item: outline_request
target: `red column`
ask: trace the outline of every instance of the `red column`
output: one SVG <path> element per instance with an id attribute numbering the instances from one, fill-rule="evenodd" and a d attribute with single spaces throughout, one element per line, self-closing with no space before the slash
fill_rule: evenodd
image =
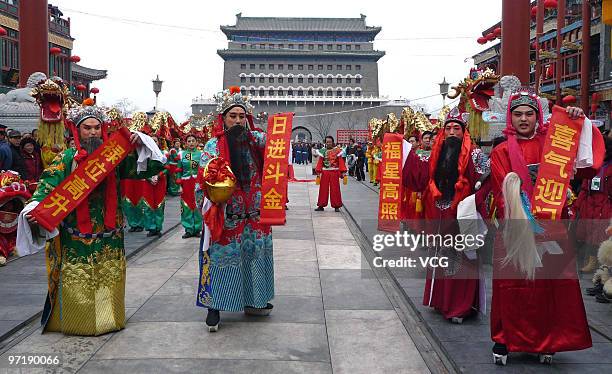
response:
<path id="1" fill-rule="evenodd" d="M 530 0 L 503 0 L 502 7 L 502 27 L 501 58 L 501 75 L 514 75 L 518 77 L 522 83 L 526 85 L 529 83 L 530 51 Z"/>
<path id="2" fill-rule="evenodd" d="M 535 85 L 536 93 L 540 94 L 540 90 L 542 73 L 542 66 L 539 53 L 540 49 L 539 39 L 543 34 L 544 12 L 545 14 L 544 0 L 538 0 L 537 6 L 536 25 L 536 35 L 535 39 L 536 47 L 536 52 Z"/>
<path id="3" fill-rule="evenodd" d="M 580 94 L 580 106 L 588 117 L 590 113 L 589 95 L 591 64 L 591 57 L 590 53 L 591 49 L 591 40 L 590 36 L 591 22 L 591 6 L 589 0 L 582 0 L 582 40 L 581 63 L 581 72 L 580 76 L 581 81 Z"/>
<path id="4" fill-rule="evenodd" d="M 35 72 L 42 72 L 48 75 L 49 63 L 48 22 L 48 0 L 28 0 L 19 2 L 19 46 L 20 86 L 24 87 L 30 75 Z"/>
<path id="5" fill-rule="evenodd" d="M 557 24 L 556 47 L 557 58 L 556 69 L 556 104 L 560 106 L 562 101 L 561 90 L 561 83 L 564 67 L 564 62 L 563 57 L 561 54 L 561 48 L 563 40 L 561 30 L 565 26 L 566 0 L 558 0 L 557 15 Z"/>

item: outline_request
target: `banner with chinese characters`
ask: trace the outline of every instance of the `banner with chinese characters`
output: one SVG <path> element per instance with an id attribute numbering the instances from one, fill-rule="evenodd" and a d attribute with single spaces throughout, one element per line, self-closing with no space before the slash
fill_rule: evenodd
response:
<path id="1" fill-rule="evenodd" d="M 402 180 L 401 176 L 402 166 L 402 146 L 403 137 L 401 134 L 387 133 L 383 137 L 381 171 L 381 185 L 379 195 L 378 229 L 384 231 L 398 231 L 400 228 L 400 222 L 401 186 Z"/>
<path id="2" fill-rule="evenodd" d="M 63 219 L 83 202 L 88 196 L 118 165 L 134 147 L 130 142 L 130 133 L 126 128 L 122 127 L 82 162 L 78 166 L 72 173 L 55 188 L 50 193 L 31 213 L 42 227 L 49 231 L 57 228 Z"/>
<path id="3" fill-rule="evenodd" d="M 286 221 L 285 205 L 287 201 L 288 171 L 288 162 L 290 155 L 290 141 L 292 126 L 293 113 L 282 113 L 271 116 L 268 121 L 267 138 L 264 160 L 263 176 L 261 194 L 260 223 L 270 225 L 284 225 Z"/>
<path id="4" fill-rule="evenodd" d="M 563 108 L 554 105 L 553 113 L 547 133 L 532 200 L 532 208 L 537 218 L 544 219 L 560 219 L 562 209 L 565 203 L 570 180 L 573 176 L 573 168 L 579 145 L 579 141 L 584 119 L 571 120 Z"/>

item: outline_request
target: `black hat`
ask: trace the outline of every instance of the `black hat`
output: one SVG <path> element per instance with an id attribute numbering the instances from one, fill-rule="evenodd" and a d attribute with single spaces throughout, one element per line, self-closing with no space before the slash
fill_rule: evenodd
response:
<path id="1" fill-rule="evenodd" d="M 21 132 L 17 130 L 13 130 L 9 132 L 8 135 L 9 138 L 18 138 L 22 136 Z"/>

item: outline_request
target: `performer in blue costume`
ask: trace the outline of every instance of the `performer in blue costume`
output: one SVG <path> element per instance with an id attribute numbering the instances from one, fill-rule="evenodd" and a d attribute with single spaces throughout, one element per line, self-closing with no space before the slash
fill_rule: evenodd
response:
<path id="1" fill-rule="evenodd" d="M 212 240 L 207 225 L 203 233 L 200 248 L 200 277 L 197 298 L 197 305 L 209 309 L 206 321 L 210 331 L 217 331 L 220 319 L 220 311 L 243 312 L 254 315 L 269 315 L 273 307 L 269 302 L 274 296 L 273 245 L 271 227 L 259 223 L 263 161 L 266 138 L 264 133 L 254 130 L 252 119 L 252 107 L 248 102 L 248 98 L 242 96 L 239 90 L 231 89 L 218 94 L 218 119 L 213 131 L 213 137 L 206 143 L 200 161 L 199 176 L 204 176 L 207 165 L 212 158 L 221 157 L 230 163 L 231 169 L 236 177 L 236 188 L 227 202 L 221 205 L 225 219 L 222 233 L 218 240 Z M 203 203 L 205 212 L 213 203 L 206 198 Z M 202 188 L 203 193 L 207 196 L 206 188 Z"/>

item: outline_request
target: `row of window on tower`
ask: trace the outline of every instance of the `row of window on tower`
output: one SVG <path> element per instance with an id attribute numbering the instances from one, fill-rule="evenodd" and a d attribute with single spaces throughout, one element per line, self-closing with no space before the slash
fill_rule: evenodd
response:
<path id="1" fill-rule="evenodd" d="M 289 89 L 285 90 L 281 89 L 276 90 L 272 89 L 267 90 L 263 89 L 250 89 L 248 92 L 251 96 L 273 96 L 304 97 L 305 95 L 308 97 L 334 97 L 334 91 L 330 89 L 326 90 L 319 89 L 316 91 L 312 89 L 305 91 L 301 89 L 297 90 Z M 345 92 L 340 88 L 335 91 L 335 97 L 361 97 L 362 94 L 361 90 L 352 91 L 348 90 Z M 244 87 L 241 91 L 242 95 L 246 95 L 248 91 Z"/>
<path id="2" fill-rule="evenodd" d="M 336 50 L 339 51 L 344 50 L 348 51 L 357 50 L 357 51 L 361 50 L 361 44 L 336 44 L 334 48 L 334 44 L 286 44 L 283 43 L 279 44 L 255 43 L 249 44 L 241 44 L 241 49 L 246 49 L 250 46 L 250 49 L 288 49 L 309 50 L 314 51 L 315 49 L 319 51 L 327 50 L 328 51 Z"/>
<path id="3" fill-rule="evenodd" d="M 314 64 L 303 65 L 305 64 L 287 64 L 287 70 L 294 70 L 294 68 L 297 70 L 305 70 L 306 65 L 308 71 L 315 71 L 315 66 Z M 274 70 L 276 65 L 278 70 L 284 70 L 284 64 L 267 64 L 267 70 Z M 336 70 L 343 70 L 343 68 L 348 71 L 353 70 L 353 65 L 346 65 L 336 64 Z M 316 70 L 323 71 L 325 66 L 323 63 L 316 65 Z M 327 64 L 326 67 L 328 71 L 333 70 L 334 64 Z M 266 70 L 266 64 L 259 64 L 259 70 Z M 358 65 L 354 65 L 354 69 L 358 71 L 361 70 L 361 64 L 356 64 Z M 249 69 L 253 70 L 256 68 L 256 64 L 249 64 Z M 240 67 L 243 71 L 247 68 L 247 64 L 241 64 Z"/>
<path id="4" fill-rule="evenodd" d="M 285 77 L 276 77 L 278 78 L 271 77 L 267 78 L 263 77 L 255 78 L 257 77 L 248 77 L 240 77 L 240 83 L 247 83 L 247 78 L 249 83 L 256 83 L 257 81 L 260 83 L 278 83 L 285 83 L 285 78 L 288 83 L 294 83 L 295 79 L 298 83 L 305 83 L 304 78 L 300 77 L 296 78 L 292 77 L 283 78 Z M 361 78 L 334 78 L 329 77 L 325 79 L 321 77 L 317 78 L 317 83 L 334 83 L 334 79 L 339 84 L 345 83 L 346 84 L 352 84 L 354 79 L 354 84 L 361 84 Z M 315 83 L 315 78 L 310 77 L 306 79 L 308 83 Z"/>

